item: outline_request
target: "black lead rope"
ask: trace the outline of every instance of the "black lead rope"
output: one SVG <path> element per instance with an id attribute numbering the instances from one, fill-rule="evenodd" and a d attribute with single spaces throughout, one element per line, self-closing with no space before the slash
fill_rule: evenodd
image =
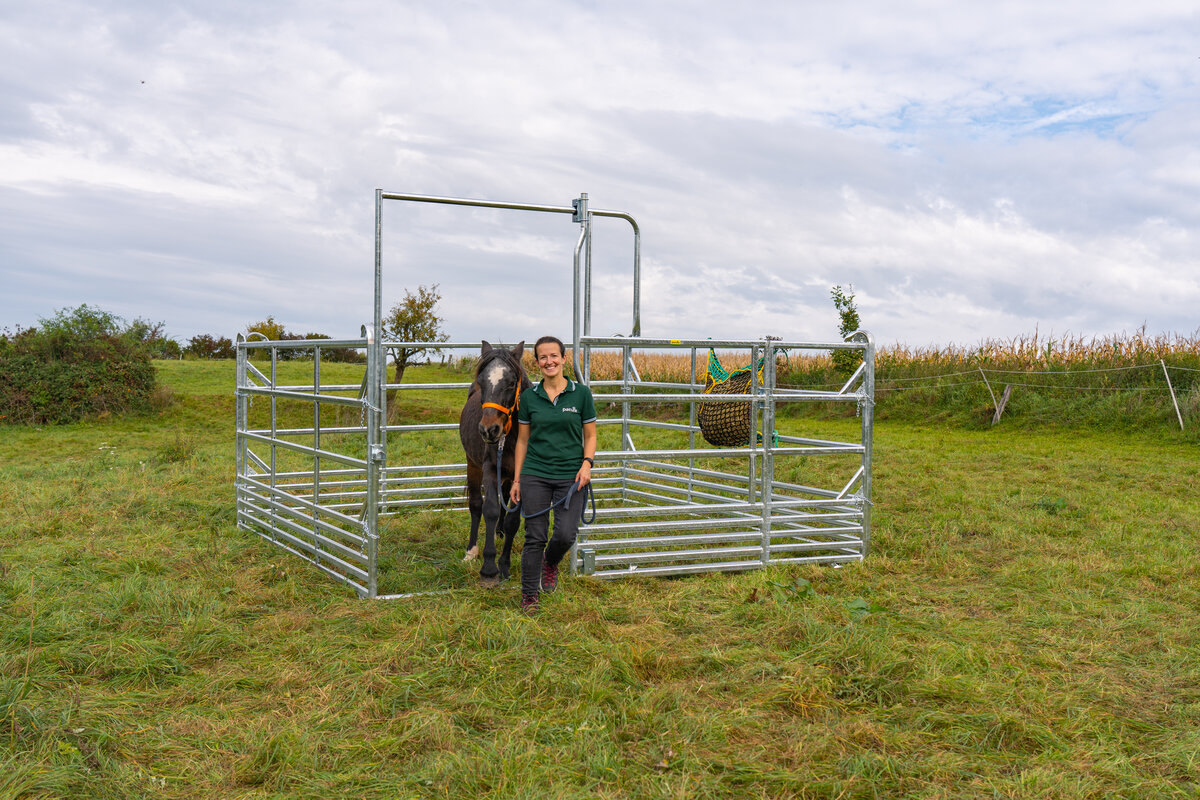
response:
<path id="1" fill-rule="evenodd" d="M 502 459 L 505 439 L 501 438 L 497 447 L 497 493 L 504 510 L 509 513 L 522 508 L 521 500 L 510 507 L 503 493 L 502 486 Z M 568 508 L 574 495 L 579 491 L 577 483 L 573 483 L 566 495 L 543 510 L 527 515 L 523 510 L 519 513 L 524 520 L 547 514 L 557 507 Z M 587 498 L 580 512 L 580 524 L 592 524 L 596 518 L 594 494 L 591 482 L 584 488 Z M 590 502 L 592 511 L 591 520 L 587 519 L 587 510 L 588 502 Z"/>

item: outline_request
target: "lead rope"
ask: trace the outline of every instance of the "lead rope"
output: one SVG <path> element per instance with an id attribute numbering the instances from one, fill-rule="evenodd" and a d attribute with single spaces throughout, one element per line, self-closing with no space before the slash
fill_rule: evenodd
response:
<path id="1" fill-rule="evenodd" d="M 498 498 L 507 514 L 521 509 L 523 502 L 519 501 L 510 507 L 503 493 L 502 486 L 502 459 L 505 439 L 501 438 L 497 445 L 497 488 Z M 580 512 L 580 524 L 592 524 L 596 518 L 596 512 L 593 488 L 591 481 L 584 489 L 587 498 Z M 573 483 L 565 496 L 544 509 L 535 513 L 527 514 L 521 511 L 521 518 L 528 519 L 547 514 L 557 507 L 568 508 L 575 494 L 579 491 L 577 483 Z M 587 519 L 587 507 L 590 502 L 592 512 L 591 519 Z"/>

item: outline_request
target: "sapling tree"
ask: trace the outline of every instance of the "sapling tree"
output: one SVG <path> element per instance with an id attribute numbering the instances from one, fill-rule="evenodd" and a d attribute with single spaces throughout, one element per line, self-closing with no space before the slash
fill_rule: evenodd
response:
<path id="1" fill-rule="evenodd" d="M 831 296 L 840 319 L 839 326 L 839 332 L 843 339 L 851 333 L 859 330 L 860 322 L 858 311 L 854 302 L 855 297 L 852 284 L 845 290 L 840 284 L 831 288 Z M 832 359 L 835 370 L 842 374 L 851 374 L 862 361 L 862 353 L 856 350 L 833 350 Z"/>
<path id="2" fill-rule="evenodd" d="M 415 295 L 406 289 L 404 300 L 393 306 L 383 320 L 384 337 L 396 342 L 431 343 L 448 341 L 449 336 L 440 329 L 444 319 L 436 313 L 436 305 L 441 298 L 437 283 L 430 287 L 419 286 Z M 407 367 L 413 364 L 426 353 L 439 353 L 438 347 L 394 347 L 389 349 L 395 368 L 395 383 L 401 383 Z"/>

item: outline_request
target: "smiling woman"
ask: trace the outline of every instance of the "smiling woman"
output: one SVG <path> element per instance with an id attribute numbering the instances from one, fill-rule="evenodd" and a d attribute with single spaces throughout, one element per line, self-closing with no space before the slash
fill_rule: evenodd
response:
<path id="1" fill-rule="evenodd" d="M 575 542 L 586 497 L 584 490 L 590 482 L 597 446 L 596 413 L 590 389 L 578 382 L 569 379 L 563 374 L 565 351 L 564 343 L 554 336 L 542 336 L 535 345 L 535 356 L 543 378 L 521 394 L 520 429 L 516 444 L 515 466 L 516 474 L 510 494 L 512 501 L 522 504 L 526 520 L 522 560 L 521 609 L 527 613 L 536 613 L 541 592 L 553 592 L 557 589 L 559 564 Z M 547 544 L 550 512 L 554 515 L 553 535 Z"/>

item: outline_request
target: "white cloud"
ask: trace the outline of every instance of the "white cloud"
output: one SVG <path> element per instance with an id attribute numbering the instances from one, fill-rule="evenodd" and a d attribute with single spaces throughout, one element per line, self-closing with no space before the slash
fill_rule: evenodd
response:
<path id="1" fill-rule="evenodd" d="M 647 334 L 827 338 L 837 329 L 828 287 L 852 282 L 879 340 L 916 343 L 1017 335 L 1037 325 L 1103 334 L 1147 320 L 1153 329 L 1191 331 L 1195 326 L 1200 120 L 1194 46 L 1200 18 L 1189 4 L 1161 2 L 1131 6 L 1033 2 L 984 7 L 958 3 L 815 5 L 765 2 L 735 7 L 724 3 L 290 4 L 185 3 L 173 6 L 64 2 L 17 7 L 0 15 L 0 235 L 5 283 L 0 325 L 83 301 L 133 316 L 163 318 L 176 335 L 226 331 L 272 313 L 293 327 L 351 334 L 370 312 L 374 188 L 563 205 L 585 190 L 596 205 L 633 212 L 643 227 L 643 328 Z M 440 283 L 452 336 L 502 338 L 569 326 L 570 256 L 578 230 L 565 220 L 527 220 L 518 215 L 388 207 L 385 212 L 387 305 L 418 284 Z M 629 231 L 604 220 L 597 224 L 596 331 L 628 332 Z M 512 276 L 479 302 L 477 295 L 497 272 Z"/>

